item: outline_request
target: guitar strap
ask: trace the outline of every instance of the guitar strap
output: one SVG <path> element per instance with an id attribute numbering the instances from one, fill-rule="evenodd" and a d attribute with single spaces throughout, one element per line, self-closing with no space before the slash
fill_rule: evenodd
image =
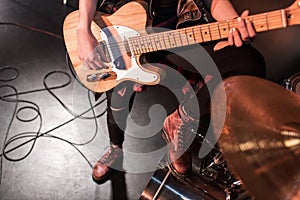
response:
<path id="1" fill-rule="evenodd" d="M 208 23 L 215 22 L 214 18 L 212 16 L 210 11 L 212 2 L 212 0 L 194 0 L 195 4 L 197 5 L 199 9 L 202 13 L 203 19 Z"/>
<path id="2" fill-rule="evenodd" d="M 127 3 L 131 1 L 134 1 L 132 0 L 98 0 L 97 3 L 97 11 L 103 12 L 107 14 L 111 14 L 113 13 L 119 8 Z"/>
<path id="3" fill-rule="evenodd" d="M 98 0 L 97 7 L 97 11 L 103 12 L 104 13 L 109 14 L 113 13 L 113 9 L 115 5 L 116 1 L 117 0 Z"/>
<path id="4" fill-rule="evenodd" d="M 209 11 L 210 9 L 211 4 L 209 4 L 208 0 L 204 1 L 206 2 L 205 4 L 203 0 L 179 0 L 177 9 L 177 13 L 178 21 L 176 27 L 176 28 L 180 28 L 197 25 L 197 24 L 201 24 L 210 23 L 215 21 Z"/>
<path id="5" fill-rule="evenodd" d="M 210 13 L 210 12 L 207 11 L 211 9 L 212 0 L 178 0 L 177 12 L 178 22 L 177 27 L 181 24 L 185 22 L 192 21 L 198 21 L 201 17 L 205 20 L 202 22 L 206 23 L 213 22 L 214 20 Z M 113 13 L 119 8 L 129 2 L 134 0 L 98 0 L 97 3 L 97 11 L 103 12 L 108 14 L 112 14 Z M 163 1 L 161 0 L 143 0 L 149 3 L 149 14 L 152 19 L 153 17 L 153 13 L 159 9 L 160 8 Z"/>

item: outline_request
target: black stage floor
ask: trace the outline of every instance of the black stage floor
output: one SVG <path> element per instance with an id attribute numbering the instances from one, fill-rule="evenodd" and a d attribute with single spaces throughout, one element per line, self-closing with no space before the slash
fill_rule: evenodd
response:
<path id="1" fill-rule="evenodd" d="M 1 158 L 1 171 L 0 199 L 112 199 L 139 199 L 155 170 L 136 158 L 136 162 L 124 162 L 125 172 L 116 173 L 103 184 L 97 184 L 91 179 L 92 165 L 95 163 L 108 144 L 107 140 L 106 119 L 105 115 L 99 117 L 96 121 L 92 119 L 73 119 L 76 115 L 84 112 L 90 108 L 88 91 L 76 82 L 69 69 L 66 60 L 66 52 L 64 44 L 62 27 L 65 16 L 76 8 L 77 2 L 69 0 L 67 6 L 60 0 L 0 0 L 0 87 L 1 96 L 18 93 L 23 93 L 18 96 L 19 104 L 15 103 L 16 95 L 11 95 L 9 99 L 0 102 L 1 119 L 0 134 L 0 146 L 6 153 Z M 300 71 L 300 42 L 298 38 L 300 31 L 300 26 L 260 34 L 253 44 L 262 52 L 266 60 L 268 73 L 266 77 L 274 82 Z M 165 107 L 167 113 L 172 112 L 176 106 L 169 102 L 173 95 L 160 86 L 150 88 L 136 95 L 132 112 L 132 117 L 136 124 L 144 125 L 148 123 L 151 116 L 146 115 L 150 106 L 159 103 Z M 160 136 L 154 135 L 149 143 L 145 138 L 136 142 L 135 127 L 128 127 L 133 134 L 127 134 L 124 148 L 131 152 L 149 152 L 156 145 L 164 145 Z M 255 12 L 262 12 L 288 6 L 293 0 L 287 0 L 274 3 L 270 0 L 262 2 L 250 0 L 242 2 L 235 0 L 235 4 L 239 10 L 248 7 Z M 103 100 L 104 102 L 95 108 L 96 115 L 102 114 L 105 110 L 105 95 L 96 103 L 92 98 L 92 104 L 96 104 Z M 46 91 L 45 86 L 50 87 L 63 86 L 60 88 Z M 164 117 L 160 117 L 157 123 L 162 123 Z M 84 116 L 93 117 L 91 111 Z M 61 103 L 56 99 L 52 93 L 61 100 Z M 16 105 L 21 110 L 15 112 Z M 157 107 L 152 111 L 157 114 Z"/>

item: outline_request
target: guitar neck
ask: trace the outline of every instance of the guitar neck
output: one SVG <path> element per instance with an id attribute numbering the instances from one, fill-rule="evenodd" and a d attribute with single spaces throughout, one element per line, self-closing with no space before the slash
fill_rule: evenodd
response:
<path id="1" fill-rule="evenodd" d="M 164 32 L 129 38 L 129 44 L 133 53 L 136 55 L 160 50 L 164 50 L 179 47 L 213 41 L 224 39 L 228 37 L 229 31 L 233 28 L 238 28 L 238 19 L 233 19 L 231 20 L 223 21 L 200 25 L 174 30 Z M 283 9 L 259 14 L 245 17 L 252 22 L 256 32 L 260 32 L 283 28 L 288 27 L 288 10 Z"/>

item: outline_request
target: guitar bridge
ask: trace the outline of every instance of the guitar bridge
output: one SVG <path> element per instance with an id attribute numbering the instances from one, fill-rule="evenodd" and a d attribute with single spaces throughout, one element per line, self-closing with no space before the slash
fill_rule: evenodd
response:
<path id="1" fill-rule="evenodd" d="M 110 80 L 115 77 L 116 79 L 116 73 L 112 71 L 113 72 L 109 72 L 99 73 L 91 74 L 87 75 L 87 82 L 95 82 L 109 79 Z"/>

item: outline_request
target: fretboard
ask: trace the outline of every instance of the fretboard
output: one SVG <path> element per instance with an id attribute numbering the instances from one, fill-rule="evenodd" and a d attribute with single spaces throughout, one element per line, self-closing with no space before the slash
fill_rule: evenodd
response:
<path id="1" fill-rule="evenodd" d="M 132 52 L 136 55 L 156 51 L 163 50 L 185 46 L 195 44 L 224 39 L 228 37 L 229 31 L 233 28 L 238 28 L 238 19 L 233 19 L 231 20 L 223 21 L 200 25 L 174 30 L 157 33 L 129 38 L 129 45 Z M 283 28 L 287 27 L 287 15 L 285 9 L 278 10 L 250 16 L 246 18 L 252 22 L 256 32 L 260 32 Z"/>

